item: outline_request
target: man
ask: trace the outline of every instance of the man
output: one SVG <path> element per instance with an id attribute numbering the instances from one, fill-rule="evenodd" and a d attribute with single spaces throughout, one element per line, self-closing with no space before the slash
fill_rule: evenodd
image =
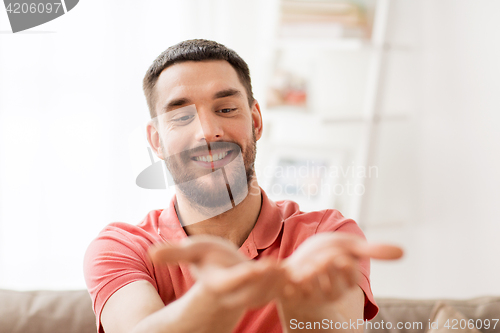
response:
<path id="1" fill-rule="evenodd" d="M 260 106 L 253 97 L 248 66 L 236 53 L 217 43 L 205 40 L 189 40 L 171 47 L 161 54 L 149 69 L 144 79 L 144 90 L 152 118 L 147 128 L 148 140 L 156 155 L 165 161 L 176 187 L 176 195 L 167 209 L 153 211 L 137 226 L 114 222 L 104 229 L 88 248 L 84 262 L 85 275 L 100 332 L 283 332 L 307 330 L 362 332 L 362 320 L 374 318 L 377 310 L 369 284 L 369 257 L 390 259 L 402 256 L 399 248 L 387 245 L 370 245 L 364 242 L 362 233 L 354 221 L 345 218 L 336 210 L 302 213 L 295 202 L 272 203 L 258 185 L 253 169 L 257 142 L 263 134 Z"/>

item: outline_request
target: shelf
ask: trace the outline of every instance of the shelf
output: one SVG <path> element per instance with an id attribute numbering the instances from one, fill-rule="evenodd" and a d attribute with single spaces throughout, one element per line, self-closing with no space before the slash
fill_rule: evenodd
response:
<path id="1" fill-rule="evenodd" d="M 360 115 L 358 116 L 339 116 L 322 114 L 310 112 L 298 107 L 278 107 L 280 108 L 266 110 L 263 114 L 263 120 L 266 122 L 276 122 L 281 121 L 284 119 L 294 119 L 295 122 L 311 123 L 316 122 L 324 125 L 348 123 L 369 123 L 372 121 L 375 123 L 382 121 L 404 121 L 409 120 L 409 116 L 405 114 L 388 114 L 374 117 L 372 120 L 366 117 Z"/>
<path id="2" fill-rule="evenodd" d="M 371 121 L 369 118 L 360 116 L 346 117 L 324 116 L 320 116 L 322 122 L 326 124 L 335 123 L 360 123 L 365 122 L 367 123 Z M 409 119 L 408 115 L 403 114 L 399 115 L 387 115 L 375 116 L 372 121 L 376 123 L 382 121 L 404 121 Z"/>
<path id="3" fill-rule="evenodd" d="M 276 45 L 278 49 L 286 49 L 284 50 L 293 49 L 298 49 L 305 50 L 303 49 L 326 50 L 357 50 L 368 47 L 372 45 L 370 41 L 368 40 L 357 38 L 333 38 L 329 39 L 325 38 L 316 38 L 312 39 L 298 38 L 281 38 L 276 41 Z"/>

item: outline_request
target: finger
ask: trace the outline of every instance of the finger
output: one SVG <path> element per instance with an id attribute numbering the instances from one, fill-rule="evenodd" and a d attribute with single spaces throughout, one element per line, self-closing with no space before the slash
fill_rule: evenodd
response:
<path id="1" fill-rule="evenodd" d="M 300 259 L 302 260 L 292 260 L 296 258 L 287 259 L 283 260 L 281 264 L 286 270 L 288 275 L 289 280 L 295 282 L 301 282 L 305 280 L 318 273 L 318 271 L 324 269 L 327 262 L 331 261 L 332 257 L 342 252 L 332 249 L 329 251 L 325 251 L 319 252 L 312 256 L 305 258 L 307 260 Z"/>
<path id="2" fill-rule="evenodd" d="M 333 300 L 338 298 L 341 293 L 353 286 L 357 283 L 358 274 L 358 259 L 348 254 L 337 251 L 333 251 L 329 253 L 327 252 L 320 254 L 309 261 L 304 268 L 299 271 L 295 270 L 290 270 L 289 275 L 293 284 L 294 289 L 287 291 L 290 293 L 297 289 L 301 290 L 307 297 L 313 297 L 319 300 L 321 295 L 318 295 L 318 289 L 320 289 L 324 299 Z"/>
<path id="3" fill-rule="evenodd" d="M 342 277 L 338 274 L 331 276 L 327 273 L 323 273 L 316 276 L 310 280 L 311 292 L 307 296 L 309 299 L 322 302 L 327 301 L 332 301 L 338 299 L 348 288 L 345 283 Z"/>
<path id="4" fill-rule="evenodd" d="M 318 278 L 319 286 L 324 296 L 328 297 L 332 290 L 332 279 L 329 274 L 325 272 L 326 273 L 320 274 L 319 274 L 317 278 Z"/>
<path id="5" fill-rule="evenodd" d="M 329 281 L 329 289 L 324 290 L 324 294 L 325 298 L 332 301 L 338 299 L 346 289 L 348 289 L 343 276 L 338 272 L 338 270 L 331 265 L 328 269 L 329 271 L 328 277 Z"/>
<path id="6" fill-rule="evenodd" d="M 317 277 L 323 294 L 323 298 L 329 300 L 336 300 L 357 281 L 356 278 L 356 273 L 357 261 L 349 256 L 343 255 L 339 255 L 335 260 L 327 261 L 321 271 L 318 271 Z"/>
<path id="7" fill-rule="evenodd" d="M 282 296 L 287 297 L 292 297 L 296 295 L 297 293 L 297 288 L 294 282 L 286 281 L 282 290 Z"/>
<path id="8" fill-rule="evenodd" d="M 359 254 L 370 257 L 370 258 L 388 260 L 392 260 L 401 258 L 403 254 L 403 250 L 399 247 L 394 245 L 384 244 L 370 244 L 366 243 L 360 250 Z"/>
<path id="9" fill-rule="evenodd" d="M 359 276 L 359 268 L 358 261 L 351 257 L 343 255 L 338 257 L 337 259 L 329 263 L 328 270 L 331 277 L 334 274 L 341 277 L 345 283 L 345 285 L 349 288 L 357 284 Z"/>
<path id="10" fill-rule="evenodd" d="M 281 274 L 276 270 L 266 271 L 264 275 L 245 284 L 231 293 L 226 294 L 222 303 L 229 307 L 243 305 L 252 308 L 259 307 L 269 302 L 277 297 L 282 293 L 284 282 L 283 274 Z"/>
<path id="11" fill-rule="evenodd" d="M 160 245 L 155 245 L 148 250 L 148 253 L 154 263 L 175 263 L 182 262 L 197 263 L 201 258 L 201 256 L 206 248 L 210 246 L 208 243 L 205 247 L 200 243 L 191 244 L 169 243 L 165 243 Z"/>
<path id="12" fill-rule="evenodd" d="M 319 252 L 336 249 L 350 254 L 357 257 L 368 257 L 376 259 L 384 259 L 388 260 L 400 258 L 403 254 L 403 250 L 398 246 L 387 244 L 373 244 L 367 243 L 365 239 L 357 235 L 344 232 L 331 232 L 329 233 L 322 233 L 311 237 L 310 242 L 314 236 L 314 243 L 313 248 Z M 308 242 L 307 246 L 312 247 Z M 302 246 L 297 249 L 301 250 Z M 306 244 L 309 240 L 303 243 Z"/>
<path id="13" fill-rule="evenodd" d="M 368 257 L 376 259 L 391 260 L 398 259 L 403 256 L 403 251 L 401 247 L 389 244 L 384 244 L 368 243 L 362 238 L 358 236 L 345 233 L 339 233 L 330 243 L 330 247 L 338 248 L 357 257 Z"/>
<path id="14" fill-rule="evenodd" d="M 394 245 L 386 244 L 370 244 L 365 242 L 363 243 L 353 244 L 349 244 L 345 246 L 343 250 L 352 255 L 359 258 L 369 258 L 387 260 L 392 260 L 401 258 L 403 255 L 403 249 L 398 246 Z"/>
<path id="15" fill-rule="evenodd" d="M 283 274 L 280 268 L 271 260 L 263 260 L 256 261 L 248 261 L 223 270 L 217 269 L 211 270 L 204 275 L 203 278 L 206 284 L 218 292 L 228 293 L 260 279 L 267 274 Z"/>
<path id="16" fill-rule="evenodd" d="M 294 274 L 293 282 L 297 290 L 301 292 L 303 296 L 308 297 L 319 298 L 316 296 L 321 295 L 323 289 L 328 289 L 329 287 L 328 274 L 326 266 L 328 266 L 324 263 L 319 263 L 314 266 L 314 269 L 308 270 L 307 274 L 302 274 L 300 275 Z"/>
<path id="17" fill-rule="evenodd" d="M 149 249 L 148 253 L 154 263 L 173 263 L 184 262 L 198 264 L 202 261 L 210 261 L 224 267 L 231 266 L 246 260 L 244 256 L 238 252 L 236 247 L 232 244 L 214 237 L 209 237 L 205 236 L 201 237 L 195 236 L 186 239 L 179 243 L 170 243 L 156 244 Z"/>
<path id="18" fill-rule="evenodd" d="M 341 257 L 350 257 L 350 255 L 345 253 L 347 252 L 337 247 L 332 248 L 316 253 L 312 256 L 308 256 L 307 261 L 296 262 L 291 264 L 285 263 L 285 266 L 289 272 L 291 279 L 298 282 L 311 278 L 311 277 L 327 271 L 326 267 L 336 260 Z"/>

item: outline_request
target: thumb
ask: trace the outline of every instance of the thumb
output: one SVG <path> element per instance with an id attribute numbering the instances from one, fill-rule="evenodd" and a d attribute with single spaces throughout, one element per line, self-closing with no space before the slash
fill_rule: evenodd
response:
<path id="1" fill-rule="evenodd" d="M 195 243 L 176 244 L 168 243 L 163 243 L 154 245 L 148 250 L 148 254 L 153 262 L 159 264 L 185 262 L 195 263 L 201 260 L 202 249 L 201 249 L 199 244 Z"/>
<path id="2" fill-rule="evenodd" d="M 197 265 L 201 264 L 210 263 L 220 266 L 227 267 L 231 266 L 246 260 L 245 256 L 237 251 L 239 250 L 231 243 L 215 237 L 191 237 L 185 239 L 180 243 L 175 244 L 167 243 L 155 245 L 148 250 L 149 255 L 154 263 L 173 263 L 184 262 Z"/>
<path id="3" fill-rule="evenodd" d="M 403 249 L 398 246 L 388 244 L 384 244 L 366 243 L 362 251 L 366 255 L 370 257 L 375 259 L 392 260 L 401 258 L 403 254 Z"/>

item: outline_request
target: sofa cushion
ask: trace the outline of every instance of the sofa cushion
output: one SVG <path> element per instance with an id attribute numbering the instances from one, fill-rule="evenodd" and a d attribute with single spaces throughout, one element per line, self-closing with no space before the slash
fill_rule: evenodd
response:
<path id="1" fill-rule="evenodd" d="M 29 291 L 23 292 L 0 289 L 0 333 L 96 333 L 95 318 L 92 309 L 90 296 L 86 290 L 64 291 Z M 423 333 L 427 331 L 431 313 L 438 300 L 424 300 L 390 299 L 377 298 L 376 301 L 380 308 L 380 312 L 366 327 L 365 333 Z M 482 297 L 468 300 L 445 300 L 446 303 L 459 311 L 466 317 L 470 319 L 487 319 L 491 320 L 500 318 L 500 297 Z M 416 322 L 421 323 L 421 328 L 416 326 L 397 329 L 397 322 L 410 323 Z M 478 329 L 483 333 L 500 332 L 500 321 L 495 328 L 491 324 L 489 329 L 484 328 Z M 391 323 L 392 329 L 387 329 L 387 322 Z M 456 332 L 454 329 L 449 332 Z"/>
<path id="2" fill-rule="evenodd" d="M 430 321 L 430 328 L 426 333 L 449 333 L 451 329 L 453 332 L 460 333 L 480 333 L 475 327 L 475 323 L 473 322 L 469 323 L 470 318 L 467 318 L 461 313 L 451 306 L 448 305 L 444 302 L 438 302 L 432 311 Z M 480 319 L 481 326 L 482 328 L 482 323 Z M 473 326 L 469 326 L 470 323 Z"/>
<path id="3" fill-rule="evenodd" d="M 92 308 L 90 296 L 86 290 L 70 291 L 26 291 L 24 292 L 0 289 L 0 332 L 21 333 L 96 333 L 95 318 Z"/>
<path id="4" fill-rule="evenodd" d="M 431 315 L 432 309 L 439 300 L 416 300 L 400 299 L 376 298 L 376 301 L 380 308 L 380 310 L 376 317 L 371 321 L 371 325 L 367 322 L 365 333 L 391 333 L 395 332 L 410 333 L 422 333 L 426 332 Z M 488 319 L 491 321 L 500 317 L 500 297 L 480 297 L 466 300 L 443 300 L 447 304 L 453 307 L 459 311 L 466 317 L 470 319 Z M 478 330 L 483 333 L 491 333 L 500 331 L 500 322 L 497 323 L 495 330 L 491 324 L 489 329 L 481 328 Z M 396 325 L 400 322 L 407 326 L 400 329 L 396 329 Z M 387 325 L 389 321 L 393 328 L 388 330 Z M 383 321 L 384 325 L 382 329 L 381 325 Z M 422 323 L 420 325 L 413 323 Z"/>

